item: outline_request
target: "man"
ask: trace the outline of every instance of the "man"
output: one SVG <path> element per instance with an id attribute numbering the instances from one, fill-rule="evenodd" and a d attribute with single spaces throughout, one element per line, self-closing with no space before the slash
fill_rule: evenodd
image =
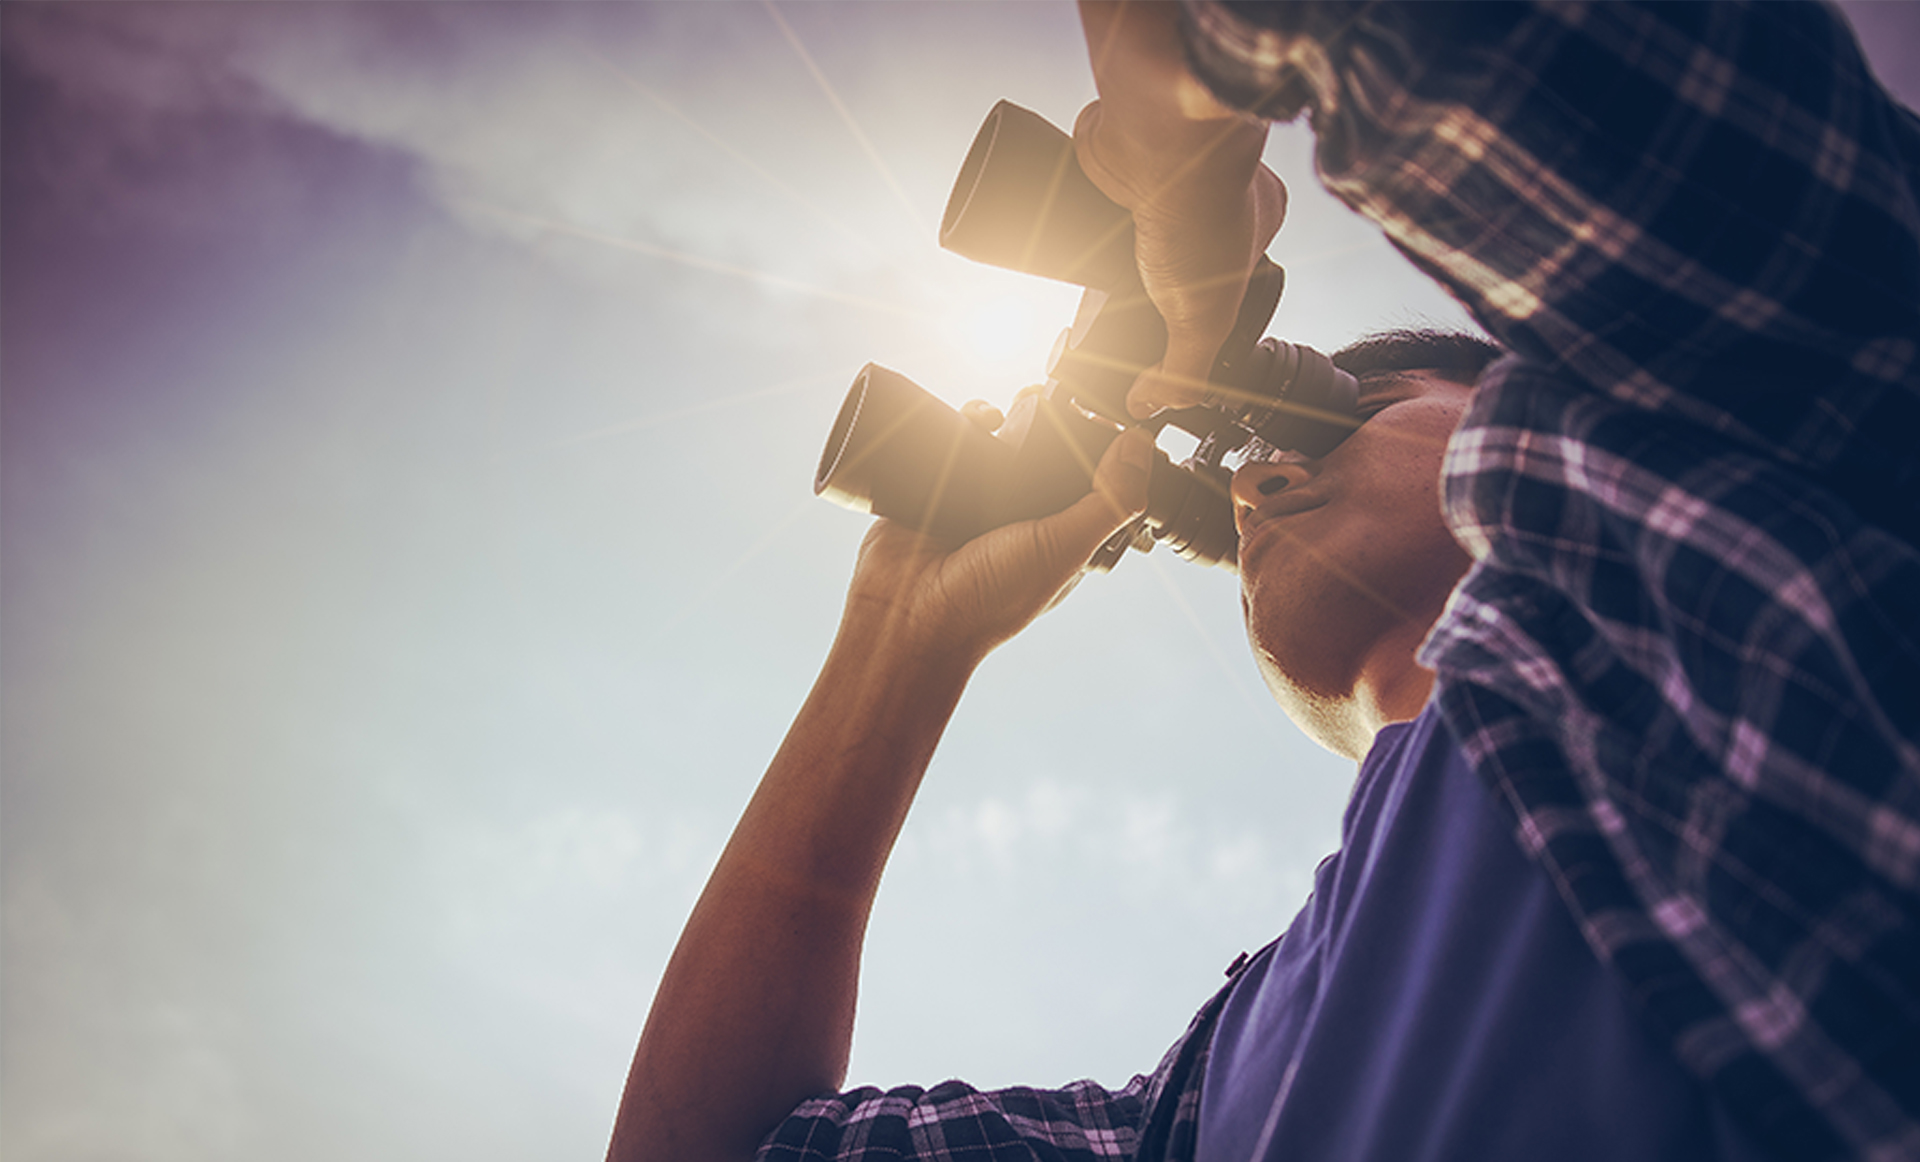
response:
<path id="1" fill-rule="evenodd" d="M 1460 297 L 1514 355 L 1473 378 L 1419 353 L 1367 374 L 1362 429 L 1321 460 L 1248 465 L 1235 478 L 1248 628 L 1275 697 L 1313 736 L 1363 761 L 1342 844 L 1299 920 L 1213 1000 L 1157 1070 L 1124 1090 L 831 1092 L 844 1066 L 861 932 L 882 861 L 971 667 L 1046 605 L 1093 546 L 1141 505 L 1139 436 L 1115 443 L 1088 497 L 1055 518 L 997 531 L 948 556 L 882 523 L 864 546 L 835 651 L 691 918 L 643 1035 L 612 1148 L 615 1158 L 746 1158 L 770 1130 L 765 1156 L 1347 1158 L 1920 1157 L 1920 506 L 1920 216 L 1911 182 L 1920 130 L 1875 86 L 1834 14 L 1811 6 L 1195 5 L 1084 5 L 1100 99 L 1075 130 L 1084 169 L 1135 214 L 1144 277 L 1172 331 L 1166 363 L 1134 387 L 1135 412 L 1190 401 L 1283 199 L 1257 161 L 1266 119 L 1311 113 L 1322 179 Z"/>

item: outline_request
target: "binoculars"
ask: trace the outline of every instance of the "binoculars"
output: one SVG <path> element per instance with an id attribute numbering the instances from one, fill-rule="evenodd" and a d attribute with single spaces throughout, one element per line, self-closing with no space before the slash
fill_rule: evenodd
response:
<path id="1" fill-rule="evenodd" d="M 1077 317 L 1054 346 L 1044 386 L 1022 395 L 993 435 L 895 371 L 869 363 L 859 372 L 837 416 L 815 475 L 814 492 L 846 507 L 887 517 L 954 546 L 1004 524 L 1055 514 L 1087 494 L 1100 456 L 1130 421 L 1124 399 L 1136 375 L 1162 360 L 1168 335 L 1137 274 L 1131 214 L 1101 194 L 1078 166 L 1071 137 L 1029 110 L 1002 101 L 991 111 L 969 151 L 943 214 L 940 245 L 976 261 L 1083 286 Z M 1105 571 L 1130 547 L 1145 551 L 1161 540 L 1185 558 L 1234 569 L 1238 545 L 1224 456 L 1242 449 L 1255 456 L 1276 448 L 1322 457 L 1358 426 L 1356 380 L 1310 348 L 1262 337 L 1284 288 L 1284 271 L 1263 257 L 1253 273 L 1235 324 L 1210 373 L 1207 406 L 1163 411 L 1149 423 L 1176 426 L 1200 441 L 1191 457 L 1178 465 L 1156 448 L 1146 512 L 1104 544 L 1088 567 Z"/>

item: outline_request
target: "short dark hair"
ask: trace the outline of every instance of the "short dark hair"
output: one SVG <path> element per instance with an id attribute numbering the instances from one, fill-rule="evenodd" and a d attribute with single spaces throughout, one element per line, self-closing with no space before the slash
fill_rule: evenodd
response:
<path id="1" fill-rule="evenodd" d="M 1358 378 L 1383 372 L 1408 371 L 1430 371 L 1456 382 L 1472 385 L 1489 365 L 1506 352 L 1488 339 L 1470 333 L 1432 329 L 1398 329 L 1371 334 L 1347 346 L 1330 356 L 1334 365 Z"/>

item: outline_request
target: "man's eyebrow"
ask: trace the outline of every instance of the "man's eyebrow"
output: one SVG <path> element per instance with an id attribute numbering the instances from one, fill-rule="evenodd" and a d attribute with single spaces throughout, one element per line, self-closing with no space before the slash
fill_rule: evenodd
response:
<path id="1" fill-rule="evenodd" d="M 1362 372 L 1355 377 L 1361 388 L 1389 386 L 1414 377 L 1414 372 L 1408 369 L 1392 368 L 1377 368 Z"/>

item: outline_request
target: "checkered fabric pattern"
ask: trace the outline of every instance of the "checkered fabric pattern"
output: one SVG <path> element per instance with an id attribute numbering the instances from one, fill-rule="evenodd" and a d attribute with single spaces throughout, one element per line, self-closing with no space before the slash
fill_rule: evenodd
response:
<path id="1" fill-rule="evenodd" d="M 1515 355 L 1489 371 L 1447 456 L 1446 518 L 1477 561 L 1422 654 L 1441 675 L 1441 707 L 1471 761 L 1515 814 L 1520 842 L 1550 873 L 1594 950 L 1624 975 L 1638 1004 L 1761 1142 L 1788 1158 L 1920 1159 L 1920 508 L 1920 123 L 1876 86 L 1837 14 L 1815 4 L 1191 5 L 1188 52 L 1224 97 L 1278 118 L 1310 112 L 1322 182 L 1457 295 Z"/>
<path id="2" fill-rule="evenodd" d="M 1086 1080 L 1059 1090 L 1011 1089 L 984 1092 L 953 1080 L 931 1088 L 903 1087 L 885 1091 L 866 1088 L 804 1102 L 762 1143 L 760 1162 L 873 1162 L 912 1159 L 964 1162 L 1091 1162 L 1098 1159 L 1193 1158 L 1200 1092 L 1213 1027 L 1231 987 L 1231 981 L 1206 1004 L 1152 1074 L 1137 1076 L 1121 1090 L 1108 1090 Z M 1228 972 L 1235 979 L 1248 959 L 1242 956 Z"/>
<path id="3" fill-rule="evenodd" d="M 1108 1091 L 1087 1080 L 1058 1091 L 1014 1089 L 984 1092 L 953 1080 L 931 1088 L 904 1087 L 886 1091 L 871 1088 L 805 1103 L 761 1153 L 762 1158 L 881 1157 L 1065 1160 L 1130 1158 L 1134 1153 L 1144 1077 L 1139 1077 L 1121 1091 Z"/>
<path id="4" fill-rule="evenodd" d="M 1785 1158 L 1920 1159 L 1920 480 L 1920 123 L 1878 89 L 1838 15 L 1814 4 L 1184 3 L 1189 60 L 1223 98 L 1277 120 L 1310 114 L 1322 182 L 1460 298 L 1515 355 L 1492 368 L 1447 456 L 1446 517 L 1477 560 L 1426 647 L 1450 729 L 1514 816 L 1520 844 L 1547 869 L 1596 953 L 1622 973 L 1639 1005 L 1762 1144 Z M 1211 1001 L 1156 1071 L 1115 1092 L 1084 1083 L 1061 1091 L 865 1090 L 806 1103 L 767 1141 L 763 1159 L 1190 1159 L 1208 1040 L 1224 994 Z"/>

